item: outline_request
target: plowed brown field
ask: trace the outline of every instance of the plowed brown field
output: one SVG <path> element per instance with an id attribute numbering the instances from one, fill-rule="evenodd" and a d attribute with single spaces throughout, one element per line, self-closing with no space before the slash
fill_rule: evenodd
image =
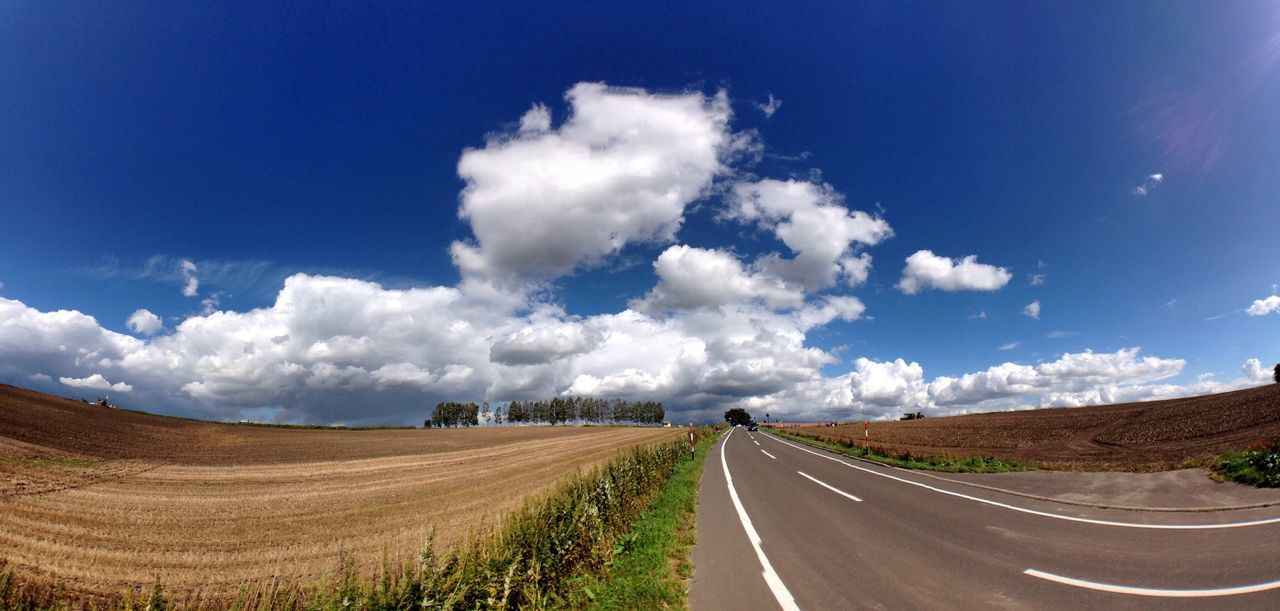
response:
<path id="1" fill-rule="evenodd" d="M 870 423 L 870 446 L 884 453 L 924 456 L 948 454 L 962 457 L 976 455 L 1016 459 L 1065 468 L 1145 470 L 1171 467 L 1218 454 L 1246 449 L 1255 444 L 1280 441 L 1280 385 L 1272 385 L 1201 397 L 1077 408 L 1059 408 L 989 413 L 908 421 L 876 422 Z M 863 423 L 829 427 L 801 427 L 791 431 L 834 441 L 850 440 L 863 444 Z"/>
<path id="2" fill-rule="evenodd" d="M 602 461 L 623 448 L 670 439 L 683 433 L 673 429 L 541 427 L 464 430 L 322 430 L 255 427 L 184 420 L 103 408 L 0 384 L 0 559 L 24 573 L 51 576 L 82 595 L 115 594 L 134 586 L 148 587 L 158 576 L 170 591 L 214 595 L 234 593 L 242 584 L 272 579 L 311 579 L 334 573 L 342 553 L 371 570 L 385 554 L 392 559 L 413 557 L 434 525 L 439 546 L 447 546 L 483 525 L 492 524 L 529 494 L 547 489 L 560 476 Z"/>

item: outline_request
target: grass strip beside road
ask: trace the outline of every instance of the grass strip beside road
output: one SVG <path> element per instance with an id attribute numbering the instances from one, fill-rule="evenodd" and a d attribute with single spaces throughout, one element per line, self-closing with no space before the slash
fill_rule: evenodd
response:
<path id="1" fill-rule="evenodd" d="M 1212 468 L 1212 472 L 1216 479 L 1236 482 L 1259 487 L 1280 487 L 1280 444 L 1266 448 L 1257 448 L 1245 452 L 1223 456 L 1216 461 Z"/>
<path id="2" fill-rule="evenodd" d="M 885 454 L 865 446 L 857 445 L 852 442 L 838 443 L 810 436 L 777 429 L 770 429 L 770 433 L 781 437 L 844 455 L 902 468 L 954 473 L 997 473 L 1034 470 L 1035 466 L 1014 460 L 977 456 L 960 457 L 948 455 L 936 456 L 913 456 L 908 453 L 898 454 Z"/>
<path id="3" fill-rule="evenodd" d="M 653 502 L 633 523 L 631 530 L 619 538 L 612 561 L 602 574 L 583 578 L 572 606 L 596 609 L 682 609 L 686 607 L 687 581 L 691 575 L 690 555 L 696 539 L 695 521 L 697 496 L 707 452 L 720 436 L 708 435 L 697 444 L 693 460 L 680 462 Z"/>

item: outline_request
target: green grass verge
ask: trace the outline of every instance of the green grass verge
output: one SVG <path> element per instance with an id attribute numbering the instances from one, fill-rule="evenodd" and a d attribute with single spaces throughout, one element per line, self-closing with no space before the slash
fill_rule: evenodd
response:
<path id="1" fill-rule="evenodd" d="M 706 455 L 719 436 L 710 434 L 697 444 L 694 458 L 680 463 L 653 502 L 633 523 L 631 530 L 619 538 L 614 548 L 614 557 L 602 574 L 583 577 L 569 606 L 576 608 L 601 609 L 682 609 L 686 607 L 686 583 L 693 570 L 689 558 L 696 539 L 695 522 L 697 496 Z"/>
<path id="2" fill-rule="evenodd" d="M 861 458 L 901 468 L 957 473 L 995 473 L 1034 470 L 1035 466 L 1018 461 L 992 457 L 974 456 L 960 457 L 948 455 L 936 456 L 914 456 L 908 453 L 896 454 L 886 454 L 851 442 L 839 443 L 771 428 L 770 432 L 775 435 L 852 457 Z"/>
<path id="3" fill-rule="evenodd" d="M 1224 456 L 1219 458 L 1212 467 L 1213 472 L 1217 479 L 1242 483 L 1259 487 L 1280 487 L 1280 444 L 1267 448 L 1261 448 Z"/>

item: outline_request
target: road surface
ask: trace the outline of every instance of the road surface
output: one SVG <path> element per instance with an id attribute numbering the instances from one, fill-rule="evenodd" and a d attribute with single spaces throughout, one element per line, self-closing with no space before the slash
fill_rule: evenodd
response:
<path id="1" fill-rule="evenodd" d="M 1177 514 L 1095 509 L 1002 495 L 840 456 L 764 433 L 735 428 L 722 438 L 709 455 L 700 490 L 690 603 L 692 609 L 966 609 L 1195 608 L 1280 609 L 1280 508 Z"/>

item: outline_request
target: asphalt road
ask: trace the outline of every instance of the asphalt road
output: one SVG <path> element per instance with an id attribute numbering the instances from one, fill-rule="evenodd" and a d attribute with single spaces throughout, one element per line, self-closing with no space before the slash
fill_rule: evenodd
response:
<path id="1" fill-rule="evenodd" d="M 1280 508 L 1204 513 L 1169 514 L 1087 508 L 1001 495 L 844 457 L 759 432 L 731 429 L 710 453 L 700 488 L 690 605 L 694 609 L 980 609 L 1003 608 L 1066 609 L 1191 608 L 1280 609 Z"/>

